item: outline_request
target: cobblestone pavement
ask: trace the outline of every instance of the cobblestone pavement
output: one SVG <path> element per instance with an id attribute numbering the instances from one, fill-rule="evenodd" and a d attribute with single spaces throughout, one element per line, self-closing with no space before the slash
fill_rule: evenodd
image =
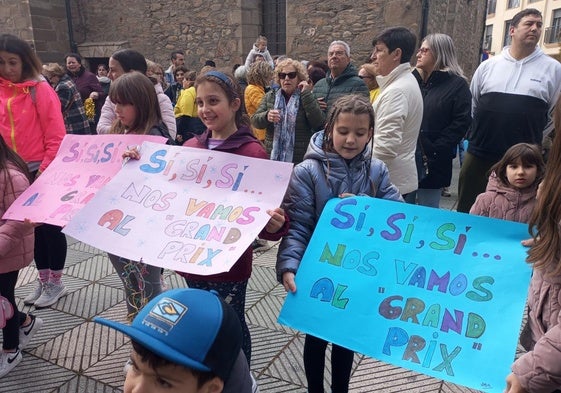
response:
<path id="1" fill-rule="evenodd" d="M 125 322 L 126 310 L 121 282 L 115 273 L 105 253 L 80 242 L 69 239 L 69 250 L 63 279 L 69 291 L 68 295 L 49 308 L 32 311 L 46 322 L 24 352 L 23 361 L 9 374 L 0 380 L 0 392 L 36 393 L 41 392 L 121 392 L 124 379 L 123 368 L 129 353 L 129 340 L 121 334 L 92 322 L 94 315 Z M 284 299 L 284 290 L 275 280 L 274 266 L 276 257 L 277 245 L 273 245 L 271 249 L 255 255 L 253 274 L 248 286 L 247 297 L 247 318 L 253 341 L 252 371 L 257 379 L 262 393 L 277 392 L 306 392 L 302 358 L 303 335 L 277 323 L 277 318 Z M 357 354 L 351 377 L 351 392 L 471 392 L 475 391 L 397 367 Z M 30 308 L 23 305 L 23 299 L 31 290 L 37 274 L 33 264 L 20 272 L 16 293 L 19 308 L 27 312 Z M 185 287 L 183 280 L 172 272 L 166 271 L 165 276 L 170 287 Z M 451 187 L 452 196 L 443 200 L 443 208 L 452 209 L 456 200 L 456 188 Z M 326 376 L 326 387 L 331 378 L 329 367 Z"/>

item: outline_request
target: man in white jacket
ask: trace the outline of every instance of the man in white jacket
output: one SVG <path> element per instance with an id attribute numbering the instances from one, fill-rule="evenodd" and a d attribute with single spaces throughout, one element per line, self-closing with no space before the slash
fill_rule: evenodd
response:
<path id="1" fill-rule="evenodd" d="M 375 121 L 374 144 L 373 155 L 384 162 L 388 168 L 391 180 L 405 199 L 418 188 L 418 180 L 415 159 L 415 151 L 423 114 L 423 101 L 419 86 L 411 72 L 410 60 L 413 54 L 416 44 L 416 37 L 412 32 L 403 27 L 393 27 L 385 30 L 373 40 L 374 49 L 371 58 L 377 75 L 376 79 L 380 87 L 380 94 L 373 104 L 376 117 Z"/>
<path id="2" fill-rule="evenodd" d="M 518 143 L 541 144 L 544 136 L 552 130 L 551 114 L 558 98 L 561 85 L 561 64 L 556 60 L 548 56 L 537 46 L 542 30 L 542 14 L 536 9 L 528 8 L 519 12 L 512 18 L 509 31 L 512 41 L 510 46 L 506 46 L 499 55 L 482 62 L 473 76 L 470 88 L 472 93 L 472 125 L 468 135 L 469 144 L 460 173 L 458 192 L 458 211 L 468 213 L 478 194 L 484 192 L 487 184 L 489 169 L 500 160 L 508 148 Z"/>

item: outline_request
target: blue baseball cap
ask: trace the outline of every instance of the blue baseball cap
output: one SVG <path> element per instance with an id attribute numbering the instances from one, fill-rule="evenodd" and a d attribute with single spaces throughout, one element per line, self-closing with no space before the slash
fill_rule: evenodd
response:
<path id="1" fill-rule="evenodd" d="M 203 372 L 212 372 L 224 381 L 228 380 L 233 366 L 240 352 L 242 340 L 241 322 L 232 307 L 215 293 L 197 289 L 173 289 L 160 294 L 143 307 L 130 325 L 96 317 L 93 321 L 120 331 L 147 349 L 170 362 Z"/>

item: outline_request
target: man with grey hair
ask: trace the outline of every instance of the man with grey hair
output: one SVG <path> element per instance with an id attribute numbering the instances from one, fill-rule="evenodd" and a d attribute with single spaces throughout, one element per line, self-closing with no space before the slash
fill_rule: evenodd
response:
<path id="1" fill-rule="evenodd" d="M 369 94 L 368 88 L 364 82 L 358 75 L 356 68 L 350 62 L 350 47 L 345 41 L 334 41 L 329 45 L 328 52 L 328 64 L 329 70 L 325 78 L 318 81 L 314 87 L 313 92 L 314 96 L 318 99 L 320 106 L 323 111 L 328 111 L 332 104 L 341 96 L 351 94 L 361 94 L 368 98 Z"/>

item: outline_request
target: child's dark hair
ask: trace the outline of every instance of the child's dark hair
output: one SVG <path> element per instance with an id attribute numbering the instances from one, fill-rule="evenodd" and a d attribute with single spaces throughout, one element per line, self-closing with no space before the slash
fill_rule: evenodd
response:
<path id="1" fill-rule="evenodd" d="M 519 160 L 524 165 L 535 165 L 537 169 L 536 178 L 532 186 L 539 184 L 543 178 L 545 171 L 545 164 L 539 147 L 536 145 L 525 143 L 519 143 L 510 147 L 499 162 L 498 162 L 491 168 L 489 173 L 494 172 L 501 183 L 505 186 L 510 186 L 506 172 L 508 166 Z"/>
<path id="2" fill-rule="evenodd" d="M 125 73 L 110 84 L 109 97 L 114 104 L 125 104 L 133 105 L 136 109 L 137 114 L 135 122 L 128 128 L 138 134 L 148 134 L 155 125 L 159 124 L 162 119 L 158 98 L 153 84 L 147 76 L 137 71 Z M 113 125 L 111 133 L 115 133 L 120 134 L 125 133 L 125 127 L 118 121 Z"/>
<path id="3" fill-rule="evenodd" d="M 207 71 L 209 72 L 202 73 L 198 76 L 195 82 L 195 89 L 203 82 L 212 82 L 217 84 L 223 90 L 227 97 L 230 104 L 236 99 L 240 99 L 240 105 L 235 115 L 235 123 L 237 128 L 244 126 L 250 127 L 250 121 L 248 115 L 244 114 L 242 102 L 243 102 L 243 97 L 241 89 L 237 81 L 231 76 L 218 71 Z"/>
<path id="4" fill-rule="evenodd" d="M 11 34 L 0 34 L 0 51 L 4 51 L 19 56 L 22 62 L 22 81 L 39 78 L 42 70 L 42 64 L 40 60 L 29 44 L 25 41 Z"/>
<path id="5" fill-rule="evenodd" d="M 131 343 L 134 350 L 139 356 L 143 362 L 146 362 L 154 371 L 158 368 L 163 367 L 168 365 L 172 365 L 176 366 L 183 367 L 191 373 L 197 380 L 197 388 L 201 388 L 204 384 L 212 379 L 217 376 L 212 372 L 208 372 L 200 371 L 187 367 L 178 364 L 170 361 L 159 356 L 146 348 L 139 343 L 131 339 Z"/>
<path id="6" fill-rule="evenodd" d="M 355 94 L 346 95 L 337 99 L 330 109 L 327 119 L 326 126 L 324 132 L 324 139 L 322 149 L 328 152 L 334 152 L 334 149 L 332 137 L 334 126 L 338 116 L 342 113 L 349 113 L 356 115 L 367 114 L 369 117 L 369 129 L 374 130 L 375 118 L 374 111 L 372 106 L 366 97 Z"/>
<path id="7" fill-rule="evenodd" d="M 14 192 L 14 186 L 13 186 L 11 178 L 8 173 L 8 166 L 9 164 L 13 165 L 16 169 L 23 173 L 29 181 L 31 183 L 33 180 L 27 165 L 23 159 L 8 146 L 2 137 L 0 137 L 0 169 L 10 185 L 11 189 L 10 191 Z"/>

